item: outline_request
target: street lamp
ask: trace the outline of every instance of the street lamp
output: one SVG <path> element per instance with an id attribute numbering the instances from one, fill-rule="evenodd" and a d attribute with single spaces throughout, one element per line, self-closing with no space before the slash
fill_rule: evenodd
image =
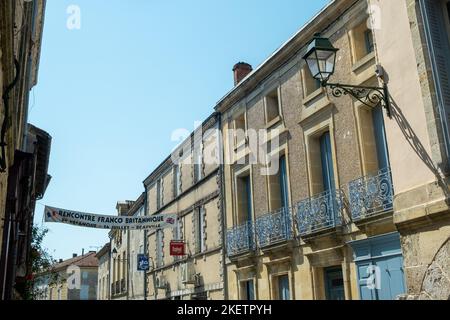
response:
<path id="1" fill-rule="evenodd" d="M 127 261 L 127 259 L 125 258 L 121 259 L 117 259 L 117 255 L 118 253 L 115 247 L 112 251 L 112 255 L 113 259 L 120 261 Z"/>
<path id="2" fill-rule="evenodd" d="M 314 79 L 320 81 L 322 87 L 330 87 L 334 97 L 340 97 L 344 95 L 349 95 L 355 98 L 362 103 L 371 107 L 381 103 L 386 110 L 388 117 L 391 118 L 391 107 L 387 85 L 385 82 L 382 87 L 352 85 L 336 83 L 329 83 L 328 81 L 331 75 L 333 75 L 335 70 L 336 54 L 339 49 L 335 48 L 328 38 L 322 37 L 320 33 L 316 33 L 313 39 L 308 46 L 307 51 L 303 58 L 306 62 Z"/>

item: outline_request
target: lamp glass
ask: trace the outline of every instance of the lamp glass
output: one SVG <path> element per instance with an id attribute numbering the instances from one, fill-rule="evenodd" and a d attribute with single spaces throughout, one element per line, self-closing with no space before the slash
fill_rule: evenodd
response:
<path id="1" fill-rule="evenodd" d="M 309 45 L 307 54 L 304 57 L 307 63 L 313 77 L 318 80 L 322 82 L 327 82 L 330 77 L 334 72 L 336 59 L 336 53 L 339 49 L 334 48 L 328 38 L 323 38 L 317 33 L 314 38 Z"/>

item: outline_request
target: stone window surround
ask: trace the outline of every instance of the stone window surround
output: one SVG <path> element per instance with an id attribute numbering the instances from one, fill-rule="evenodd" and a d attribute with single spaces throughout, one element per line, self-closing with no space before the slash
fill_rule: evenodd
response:
<path id="1" fill-rule="evenodd" d="M 280 122 L 282 113 L 282 104 L 281 89 L 281 85 L 277 84 L 274 86 L 270 87 L 270 89 L 265 93 L 263 101 L 266 127 L 272 127 L 279 122 Z M 276 91 L 277 103 L 278 111 L 278 115 L 273 118 L 269 120 L 268 115 L 268 102 L 269 96 L 273 95 Z"/>
<path id="2" fill-rule="evenodd" d="M 286 275 L 288 276 L 289 284 L 289 296 L 290 300 L 295 300 L 294 281 L 294 274 L 292 270 L 291 263 L 291 256 L 263 263 L 267 270 L 267 274 L 269 286 L 270 300 L 277 300 L 279 292 L 278 291 L 278 285 L 277 281 L 278 277 Z"/>
<path id="3" fill-rule="evenodd" d="M 357 137 L 360 159 L 361 164 L 362 176 L 365 176 L 375 172 L 378 170 L 378 161 L 376 152 L 375 138 L 373 134 L 373 124 L 372 120 L 369 124 L 364 124 L 363 116 L 362 115 L 365 110 L 371 112 L 373 108 L 363 104 L 361 102 L 354 100 L 353 103 L 353 108 L 356 125 Z M 363 129 L 364 126 L 369 127 L 372 129 L 371 135 L 364 134 Z M 367 150 L 368 146 L 364 145 L 368 142 L 373 145 L 372 150 Z M 370 121 L 372 119 L 372 115 L 370 115 Z M 377 81 L 375 78 L 373 81 Z M 374 85 L 378 85 L 376 82 Z"/>
<path id="4" fill-rule="evenodd" d="M 332 110 L 324 111 L 319 115 L 315 115 L 318 117 L 308 124 L 304 131 L 304 138 L 307 161 L 308 183 L 310 196 L 313 196 L 321 192 L 316 185 L 320 183 L 317 181 L 322 179 L 322 175 L 315 170 L 312 165 L 312 149 L 318 137 L 325 132 L 329 131 L 330 135 L 331 147 L 333 162 L 334 181 L 336 186 L 340 186 L 336 155 L 336 146 L 334 134 L 334 119 Z"/>
<path id="5" fill-rule="evenodd" d="M 367 28 L 369 27 L 363 28 L 365 23 L 367 27 L 367 23 L 369 16 L 367 15 L 355 21 L 349 26 L 348 37 L 351 50 L 350 49 L 352 61 L 353 66 L 358 65 L 362 61 L 366 59 L 366 57 L 373 54 L 373 52 L 367 53 L 361 53 L 361 46 L 365 51 L 366 49 L 365 36 L 365 32 L 371 29 Z M 375 48 L 376 46 L 376 42 L 374 42 Z"/>
<path id="6" fill-rule="evenodd" d="M 238 213 L 238 196 L 237 187 L 238 179 L 240 178 L 248 175 L 250 179 L 251 194 L 252 206 L 252 216 L 254 219 L 254 209 L 253 202 L 254 204 L 253 182 L 253 178 L 252 176 L 253 172 L 251 164 L 237 170 L 233 169 L 233 186 L 232 184 L 233 192 L 233 208 L 234 206 L 233 214 L 233 218 L 232 216 L 234 226 L 238 226 L 239 224 Z"/>

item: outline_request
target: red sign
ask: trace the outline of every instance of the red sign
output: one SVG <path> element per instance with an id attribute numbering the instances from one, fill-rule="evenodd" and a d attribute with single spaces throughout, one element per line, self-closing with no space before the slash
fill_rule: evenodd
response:
<path id="1" fill-rule="evenodd" d="M 172 240 L 170 243 L 170 255 L 173 256 L 181 256 L 185 255 L 185 243 L 182 241 L 176 241 Z"/>

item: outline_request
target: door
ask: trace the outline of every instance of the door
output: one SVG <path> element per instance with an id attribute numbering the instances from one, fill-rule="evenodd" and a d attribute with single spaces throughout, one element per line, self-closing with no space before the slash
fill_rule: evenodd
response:
<path id="1" fill-rule="evenodd" d="M 325 276 L 326 298 L 328 300 L 345 300 L 345 296 L 344 285 L 342 270 L 340 267 L 329 268 L 325 269 Z"/>
<path id="2" fill-rule="evenodd" d="M 279 296 L 278 299 L 281 300 L 290 300 L 289 280 L 288 275 L 283 275 L 278 277 L 278 285 L 279 293 L 278 291 Z"/>
<path id="3" fill-rule="evenodd" d="M 354 259 L 357 269 L 360 299 L 365 300 L 394 300 L 397 296 L 406 292 L 403 264 L 403 258 L 400 246 L 399 234 L 395 232 L 390 234 L 375 237 L 364 240 L 349 242 L 354 252 Z"/>
<path id="4" fill-rule="evenodd" d="M 395 299 L 399 295 L 405 293 L 406 289 L 403 279 L 404 279 L 403 266 L 403 260 L 401 256 L 391 256 L 393 257 L 381 258 L 374 261 L 375 266 L 377 266 L 379 271 L 374 275 L 380 275 L 379 284 L 380 284 L 379 288 L 376 288 L 377 298 L 379 300 L 391 300 Z"/>

